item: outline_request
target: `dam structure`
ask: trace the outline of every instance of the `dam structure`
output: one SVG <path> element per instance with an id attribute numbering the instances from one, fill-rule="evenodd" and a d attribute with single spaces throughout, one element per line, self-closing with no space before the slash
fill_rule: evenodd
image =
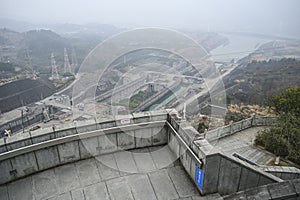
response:
<path id="1" fill-rule="evenodd" d="M 200 134 L 186 121 L 182 119 L 174 109 L 166 110 L 135 113 L 129 115 L 117 116 L 113 119 L 99 122 L 91 121 L 83 121 L 69 126 L 44 129 L 19 134 L 14 137 L 2 138 L 0 145 L 0 199 L 6 200 L 29 199 L 131 199 L 154 199 L 158 200 L 169 199 L 211 200 L 250 199 L 300 199 L 300 174 L 297 168 L 269 167 L 263 165 L 265 154 L 256 159 L 259 163 L 251 161 L 251 153 L 256 152 L 249 147 L 244 152 L 241 147 L 231 151 L 221 148 L 228 148 L 228 142 L 235 141 L 235 137 L 245 131 L 268 125 L 274 119 L 265 117 L 254 117 Z"/>

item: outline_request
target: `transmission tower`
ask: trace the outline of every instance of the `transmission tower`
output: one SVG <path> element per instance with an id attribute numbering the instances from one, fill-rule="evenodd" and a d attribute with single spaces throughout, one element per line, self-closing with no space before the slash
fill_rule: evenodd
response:
<path id="1" fill-rule="evenodd" d="M 26 54 L 25 57 L 26 55 L 27 66 L 30 72 L 28 73 L 31 73 L 32 78 L 35 80 L 37 77 L 37 75 L 32 65 L 31 58 L 29 54 L 28 50 L 26 50 Z"/>
<path id="2" fill-rule="evenodd" d="M 52 70 L 52 74 L 51 79 L 53 80 L 57 79 L 55 80 L 59 79 L 59 77 L 57 67 L 56 62 L 54 58 L 54 54 L 52 52 L 51 55 L 51 60 Z"/>
<path id="3" fill-rule="evenodd" d="M 75 71 L 78 65 L 78 63 L 76 55 L 74 48 L 73 46 L 72 48 L 72 66 L 73 72 L 75 75 Z"/>
<path id="4" fill-rule="evenodd" d="M 71 70 L 71 65 L 70 65 L 68 56 L 66 48 L 64 48 L 64 73 L 68 72 L 71 73 L 72 73 Z"/>

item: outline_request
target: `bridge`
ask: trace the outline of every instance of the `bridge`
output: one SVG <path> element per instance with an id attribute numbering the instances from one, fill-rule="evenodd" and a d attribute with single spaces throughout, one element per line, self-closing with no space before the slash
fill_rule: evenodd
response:
<path id="1" fill-rule="evenodd" d="M 30 133 L 25 133 L 21 136 L 1 139 L 0 150 L 0 199 L 123 199 L 207 199 L 236 199 L 236 196 L 257 199 L 286 199 L 299 198 L 300 179 L 295 179 L 287 182 L 264 169 L 252 165 L 236 157 L 223 152 L 222 149 L 216 148 L 211 143 L 219 139 L 234 135 L 241 131 L 254 127 L 267 125 L 272 119 L 254 117 L 238 123 L 234 123 L 222 128 L 210 131 L 205 134 L 200 134 L 184 120 L 180 120 L 175 110 L 164 110 L 139 113 L 123 116 L 118 116 L 113 120 L 98 122 L 86 121 L 67 127 L 58 127 L 54 129 L 37 130 Z"/>

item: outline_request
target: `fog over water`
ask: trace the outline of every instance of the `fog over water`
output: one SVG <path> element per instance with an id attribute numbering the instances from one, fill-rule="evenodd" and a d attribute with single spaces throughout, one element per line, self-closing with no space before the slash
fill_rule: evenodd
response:
<path id="1" fill-rule="evenodd" d="M 220 46 L 210 52 L 214 61 L 228 62 L 232 60 L 233 59 L 238 60 L 246 56 L 250 53 L 254 51 L 258 48 L 263 44 L 267 42 L 272 41 L 270 39 L 251 36 L 246 36 L 231 34 L 223 34 L 224 36 L 228 38 L 229 42 L 228 44 Z"/>
<path id="2" fill-rule="evenodd" d="M 47 0 L 43 1 L 39 0 L 0 0 L 0 18 L 6 18 L 26 21 L 38 23 L 70 23 L 79 24 L 94 23 L 111 24 L 123 27 L 148 27 L 150 26 L 183 29 L 199 29 L 211 31 L 224 30 L 228 31 L 257 33 L 287 37 L 299 38 L 300 34 L 300 28 L 299 24 L 300 14 L 299 10 L 300 6 L 300 1 L 296 0 L 253 0 L 249 1 L 235 0 L 187 0 L 183 1 L 175 0 L 78 0 Z"/>

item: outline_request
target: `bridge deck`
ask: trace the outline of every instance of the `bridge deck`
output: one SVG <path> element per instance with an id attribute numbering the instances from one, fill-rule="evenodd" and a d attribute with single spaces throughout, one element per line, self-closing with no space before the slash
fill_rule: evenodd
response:
<path id="1" fill-rule="evenodd" d="M 193 200 L 215 199 L 216 196 L 207 197 L 201 197 L 195 186 L 178 161 L 173 162 L 174 156 L 170 149 L 166 146 L 160 146 L 134 150 L 130 152 L 119 152 L 105 155 L 65 165 L 41 172 L 34 175 L 13 182 L 0 187 L 0 199 L 4 200 L 27 199 L 33 199 L 37 200 L 42 199 L 65 199 L 69 200 L 86 199 L 135 199 L 155 199 L 159 200 L 166 199 L 188 199 Z"/>
<path id="2" fill-rule="evenodd" d="M 275 155 L 272 154 L 253 145 L 254 144 L 254 140 L 256 136 L 258 131 L 264 129 L 264 127 L 253 127 L 248 129 L 247 129 L 229 136 L 220 139 L 213 142 L 211 142 L 211 144 L 220 148 L 224 153 L 232 155 L 232 154 L 236 153 L 245 158 L 251 161 L 260 165 L 267 165 L 274 157 L 275 159 Z"/>

